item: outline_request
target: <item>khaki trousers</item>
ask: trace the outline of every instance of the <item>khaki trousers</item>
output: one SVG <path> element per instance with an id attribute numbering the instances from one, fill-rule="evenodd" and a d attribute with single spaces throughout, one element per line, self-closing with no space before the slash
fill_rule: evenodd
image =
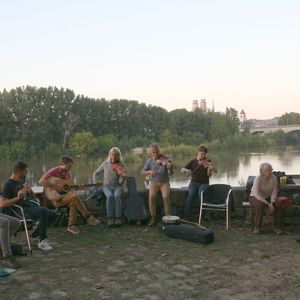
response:
<path id="1" fill-rule="evenodd" d="M 77 217 L 77 211 L 79 211 L 83 217 L 87 219 L 90 215 L 90 214 L 85 206 L 77 195 L 75 191 L 71 191 L 66 194 L 58 201 L 55 202 L 54 206 L 57 207 L 64 206 L 68 206 L 69 208 L 69 213 L 68 226 L 77 224 L 76 223 Z"/>
<path id="2" fill-rule="evenodd" d="M 170 186 L 169 182 L 150 182 L 149 187 L 149 208 L 151 217 L 155 217 L 156 215 L 156 201 L 157 193 L 160 191 L 162 195 L 164 208 L 165 215 L 171 215 L 171 207 L 169 195 L 170 195 Z"/>

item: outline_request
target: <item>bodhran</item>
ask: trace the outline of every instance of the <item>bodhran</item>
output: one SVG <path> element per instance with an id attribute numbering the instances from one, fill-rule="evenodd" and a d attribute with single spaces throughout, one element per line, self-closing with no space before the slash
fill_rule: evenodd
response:
<path id="1" fill-rule="evenodd" d="M 165 224 L 180 224 L 180 218 L 177 216 L 167 215 L 169 216 L 163 216 L 162 219 L 162 223 Z"/>

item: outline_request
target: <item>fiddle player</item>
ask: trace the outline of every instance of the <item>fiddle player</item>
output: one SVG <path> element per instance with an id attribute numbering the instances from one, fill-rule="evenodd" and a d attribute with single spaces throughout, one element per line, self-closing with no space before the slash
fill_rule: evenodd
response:
<path id="1" fill-rule="evenodd" d="M 171 215 L 171 205 L 169 196 L 170 194 L 170 189 L 169 178 L 173 173 L 173 169 L 174 165 L 169 161 L 165 164 L 162 163 L 163 159 L 165 156 L 160 153 L 160 149 L 158 144 L 152 144 L 149 146 L 152 157 L 147 160 L 140 174 L 144 176 L 150 175 L 149 192 L 149 209 L 151 218 L 148 226 L 154 226 L 157 220 L 156 217 L 156 197 L 158 192 L 161 191 L 162 196 L 163 200 L 164 210 L 165 215 Z"/>
<path id="2" fill-rule="evenodd" d="M 107 159 L 101 164 L 93 174 L 93 178 L 94 182 L 98 182 L 102 173 L 104 177 L 103 187 L 103 191 L 106 197 L 107 223 L 109 227 L 115 225 L 120 226 L 122 223 L 122 208 L 121 197 L 123 190 L 122 185 L 127 177 L 126 171 L 125 167 L 122 162 L 121 152 L 118 147 L 114 147 L 109 150 Z M 113 209 L 113 208 L 115 208 L 115 214 Z"/>
<path id="3" fill-rule="evenodd" d="M 185 204 L 184 213 L 183 217 L 188 219 L 190 216 L 193 203 L 195 199 L 200 199 L 201 195 L 201 192 L 205 190 L 209 185 L 209 179 L 216 170 L 211 161 L 207 156 L 208 148 L 204 145 L 200 145 L 198 149 L 198 153 L 196 158 L 188 162 L 181 170 L 181 172 L 185 173 L 189 176 L 191 176 L 191 180 L 188 187 L 188 196 L 187 200 Z"/>

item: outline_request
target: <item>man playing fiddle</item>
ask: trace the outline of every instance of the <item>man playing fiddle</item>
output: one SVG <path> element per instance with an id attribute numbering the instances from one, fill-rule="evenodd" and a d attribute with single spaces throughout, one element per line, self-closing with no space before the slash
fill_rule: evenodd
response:
<path id="1" fill-rule="evenodd" d="M 184 218 L 189 218 L 190 216 L 193 202 L 196 198 L 200 199 L 201 193 L 203 191 L 208 187 L 209 183 L 209 179 L 212 174 L 216 171 L 210 159 L 207 158 L 208 149 L 205 145 L 200 145 L 198 151 L 197 157 L 186 164 L 181 170 L 181 172 L 185 173 L 189 176 L 191 176 L 191 180 L 188 187 L 188 196 L 187 200 L 185 204 L 184 214 Z"/>
<path id="2" fill-rule="evenodd" d="M 150 150 L 152 157 L 147 160 L 141 173 L 144 176 L 150 175 L 149 192 L 149 208 L 151 219 L 148 226 L 153 226 L 156 222 L 156 197 L 158 192 L 161 191 L 162 196 L 163 200 L 164 210 L 165 215 L 171 215 L 171 207 L 169 195 L 170 195 L 170 191 L 169 176 L 173 174 L 173 164 L 169 160 L 169 159 L 160 153 L 160 147 L 156 144 L 150 144 Z M 163 162 L 166 161 L 166 163 Z"/>

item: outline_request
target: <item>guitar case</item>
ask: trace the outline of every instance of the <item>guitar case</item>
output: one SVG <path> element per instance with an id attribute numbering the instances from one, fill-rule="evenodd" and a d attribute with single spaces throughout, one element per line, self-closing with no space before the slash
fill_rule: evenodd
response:
<path id="1" fill-rule="evenodd" d="M 172 238 L 175 238 L 202 244 L 209 244 L 213 242 L 214 240 L 214 232 L 210 229 L 201 226 L 201 227 L 193 225 L 180 223 L 181 224 L 164 224 L 160 223 L 158 226 L 160 232 L 164 233 L 168 236 Z"/>
<path id="2" fill-rule="evenodd" d="M 148 219 L 149 215 L 148 210 L 146 206 L 144 198 L 143 198 L 138 194 L 136 186 L 136 181 L 134 177 L 128 177 L 127 180 L 127 187 L 129 196 L 127 200 L 127 205 L 124 214 L 128 221 L 128 222 L 133 221 L 143 221 L 147 219 Z"/>

